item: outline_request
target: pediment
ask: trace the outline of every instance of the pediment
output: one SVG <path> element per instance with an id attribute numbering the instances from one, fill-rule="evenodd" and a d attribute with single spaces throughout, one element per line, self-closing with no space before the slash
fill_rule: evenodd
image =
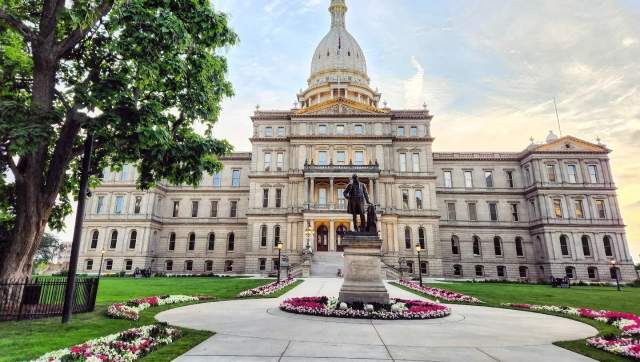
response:
<path id="1" fill-rule="evenodd" d="M 571 136 L 565 136 L 549 143 L 538 146 L 531 151 L 536 152 L 589 152 L 606 153 L 610 150 L 603 145 L 591 143 Z"/>
<path id="2" fill-rule="evenodd" d="M 367 115 L 388 113 L 388 111 L 356 102 L 345 98 L 338 98 L 336 99 L 332 99 L 305 109 L 297 110 L 296 115 Z"/>

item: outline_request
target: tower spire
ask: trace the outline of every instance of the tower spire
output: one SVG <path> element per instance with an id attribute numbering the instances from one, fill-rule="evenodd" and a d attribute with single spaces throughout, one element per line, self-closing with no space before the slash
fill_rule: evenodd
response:
<path id="1" fill-rule="evenodd" d="M 344 0 L 331 0 L 331 5 L 330 3 L 329 11 L 332 17 L 332 21 L 331 28 L 345 28 L 345 15 L 347 11 L 347 7 Z"/>

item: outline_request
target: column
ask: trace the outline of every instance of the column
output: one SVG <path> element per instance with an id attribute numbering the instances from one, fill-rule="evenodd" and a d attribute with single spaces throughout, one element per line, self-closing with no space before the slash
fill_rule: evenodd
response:
<path id="1" fill-rule="evenodd" d="M 330 220 L 329 233 L 329 251 L 336 251 L 335 231 L 335 227 L 334 220 L 332 219 Z"/>
<path id="2" fill-rule="evenodd" d="M 315 202 L 315 178 L 311 177 L 313 178 L 310 178 L 310 194 L 311 192 L 310 199 L 310 203 L 314 204 Z"/>
<path id="3" fill-rule="evenodd" d="M 368 189 L 370 201 L 372 201 L 374 204 L 377 200 L 377 198 L 374 200 L 372 200 L 374 195 L 374 189 L 373 182 L 373 178 L 370 178 L 369 181 L 369 187 L 368 185 L 369 191 Z"/>
<path id="4" fill-rule="evenodd" d="M 377 203 L 381 208 L 381 201 L 379 197 L 379 188 L 378 181 L 376 180 L 374 180 L 374 185 L 373 183 L 374 191 L 374 198 L 375 198 L 374 202 Z"/>
<path id="5" fill-rule="evenodd" d="M 309 180 L 310 179 L 306 178 L 304 180 L 304 185 L 305 203 L 308 209 L 310 202 L 310 193 Z"/>
<path id="6" fill-rule="evenodd" d="M 331 209 L 335 209 L 336 208 L 335 204 L 336 200 L 335 202 L 334 182 L 334 178 L 332 177 L 331 176 L 330 181 L 329 202 L 331 206 Z"/>

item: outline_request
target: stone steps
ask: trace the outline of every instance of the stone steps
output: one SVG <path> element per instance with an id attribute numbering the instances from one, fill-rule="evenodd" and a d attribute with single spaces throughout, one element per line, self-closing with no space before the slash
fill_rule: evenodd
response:
<path id="1" fill-rule="evenodd" d="M 342 252 L 315 252 L 312 258 L 311 266 L 311 270 L 310 277 L 336 277 L 337 271 L 339 269 L 344 269 L 344 261 L 343 257 Z"/>

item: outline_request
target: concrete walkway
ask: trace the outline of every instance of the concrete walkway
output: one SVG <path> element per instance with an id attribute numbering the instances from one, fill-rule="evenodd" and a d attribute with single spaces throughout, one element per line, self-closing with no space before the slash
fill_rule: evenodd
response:
<path id="1" fill-rule="evenodd" d="M 280 311 L 277 307 L 283 298 L 297 296 L 337 296 L 342 279 L 312 277 L 279 299 L 259 299 L 198 304 L 170 310 L 157 315 L 157 319 L 178 326 L 196 329 L 215 331 L 215 335 L 177 359 L 179 361 L 427 361 L 589 361 L 590 359 L 552 345 L 554 341 L 582 339 L 598 333 L 593 327 L 568 319 L 529 312 L 474 306 L 452 305 L 452 315 L 445 318 L 420 321 L 377 321 L 325 318 L 291 314 Z M 415 299 L 416 295 L 388 284 L 390 296 Z"/>

